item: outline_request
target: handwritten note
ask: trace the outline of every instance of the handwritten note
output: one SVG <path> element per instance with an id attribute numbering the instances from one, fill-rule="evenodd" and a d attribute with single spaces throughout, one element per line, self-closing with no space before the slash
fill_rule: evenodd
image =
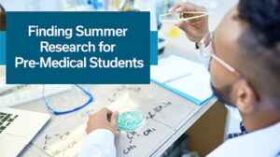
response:
<path id="1" fill-rule="evenodd" d="M 56 157 L 74 157 L 78 155 L 83 141 L 86 135 L 84 130 L 87 115 L 96 111 L 105 105 L 119 111 L 134 108 L 144 113 L 145 117 L 145 124 L 133 132 L 122 132 L 116 137 L 117 157 L 137 157 L 150 156 L 168 140 L 175 132 L 177 128 L 181 126 L 184 121 L 196 111 L 197 106 L 187 102 L 183 99 L 173 94 L 154 84 L 151 85 L 143 86 L 93 86 L 91 91 L 95 97 L 95 101 L 91 107 L 83 110 L 76 114 L 69 115 L 69 117 L 64 117 L 58 118 L 54 121 L 51 121 L 50 126 L 36 139 L 35 144 L 51 156 Z"/>
<path id="2" fill-rule="evenodd" d="M 157 143 L 160 144 L 160 141 L 165 140 L 163 139 L 167 137 L 162 136 L 158 137 L 158 132 L 164 132 L 168 134 L 172 134 L 173 132 L 169 127 L 152 120 L 155 118 L 159 115 L 161 111 L 168 108 L 172 103 L 167 101 L 166 101 L 154 107 L 149 111 L 146 114 L 146 123 L 143 127 L 132 132 L 122 132 L 118 138 L 118 142 L 117 146 L 118 150 L 118 156 L 134 156 L 138 154 L 138 157 L 140 153 L 142 155 L 144 154 L 138 151 L 144 150 L 142 149 L 149 150 L 151 151 L 147 151 L 147 157 Z M 152 145 L 148 145 L 147 140 L 150 140 L 148 139 L 153 139 Z"/>
<path id="3" fill-rule="evenodd" d="M 85 138 L 85 134 L 83 134 L 84 127 L 80 127 L 79 129 L 63 132 L 62 133 L 48 134 L 45 135 L 44 141 L 42 149 L 48 154 L 51 156 L 56 157 L 71 157 L 78 156 L 79 152 L 79 151 L 81 148 L 83 139 Z"/>

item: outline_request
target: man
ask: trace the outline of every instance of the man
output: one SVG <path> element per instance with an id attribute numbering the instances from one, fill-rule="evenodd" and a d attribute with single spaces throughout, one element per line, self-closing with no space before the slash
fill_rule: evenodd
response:
<path id="1" fill-rule="evenodd" d="M 208 32 L 207 18 L 203 18 L 177 24 L 184 31 L 191 41 L 195 42 L 199 49 L 210 56 L 209 69 L 211 76 L 213 90 L 219 100 L 238 109 L 242 117 L 244 126 L 243 133 L 236 137 L 229 139 L 207 156 L 214 157 L 219 157 L 230 156 L 235 157 L 239 156 L 252 157 L 273 157 L 280 156 L 280 0 L 240 0 L 239 4 L 228 13 L 217 28 L 212 34 Z M 89 137 L 101 133 L 100 129 L 115 130 L 112 124 L 108 122 L 104 123 L 104 118 L 109 111 L 104 110 L 91 117 L 88 126 Z M 185 3 L 174 6 L 171 11 L 179 12 L 196 11 L 203 11 L 204 9 L 189 3 Z M 97 145 L 107 144 L 113 147 L 113 132 L 108 133 L 112 139 L 107 141 L 97 141 L 105 137 L 88 138 L 88 140 L 101 142 Z M 115 148 L 112 148 L 109 153 L 103 155 L 115 156 Z M 102 121 L 92 120 L 98 118 L 104 117 Z M 87 151 L 88 156 L 97 156 Z M 84 146 L 90 150 L 89 145 Z M 93 145 L 90 149 L 95 149 Z M 103 123 L 107 124 L 105 127 Z"/>

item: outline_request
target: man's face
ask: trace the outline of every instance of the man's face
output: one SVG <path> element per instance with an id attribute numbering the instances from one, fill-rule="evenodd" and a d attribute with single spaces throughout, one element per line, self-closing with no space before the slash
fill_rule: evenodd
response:
<path id="1" fill-rule="evenodd" d="M 213 35 L 213 40 L 212 44 L 214 51 L 215 55 L 220 58 L 225 62 L 235 68 L 238 61 L 238 56 L 237 56 L 239 48 L 238 39 L 242 31 L 242 27 L 240 22 L 236 18 L 237 12 L 235 7 L 226 15 L 220 24 L 217 28 Z M 218 62 L 212 58 L 209 64 L 209 68 L 211 76 L 212 81 L 211 81 L 214 94 L 216 94 L 217 98 L 222 102 L 231 105 L 236 104 L 235 83 L 238 77 L 231 72 Z"/>

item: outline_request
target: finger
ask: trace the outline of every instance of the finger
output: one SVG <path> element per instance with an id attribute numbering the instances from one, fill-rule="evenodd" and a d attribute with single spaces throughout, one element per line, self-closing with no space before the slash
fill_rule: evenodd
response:
<path id="1" fill-rule="evenodd" d="M 186 28 L 184 27 L 189 27 L 190 26 L 190 22 L 189 24 L 186 20 L 185 22 L 180 22 L 175 24 L 175 26 L 176 26 L 183 30 Z"/>
<path id="2" fill-rule="evenodd" d="M 207 10 L 202 6 L 197 5 L 189 2 L 186 2 L 185 5 L 184 5 L 187 10 L 192 11 L 202 11 L 202 12 Z"/>
<path id="3" fill-rule="evenodd" d="M 195 42 L 199 42 L 200 41 L 200 37 L 195 34 L 198 33 L 193 30 L 186 29 L 185 31 L 187 38 L 191 41 Z"/>
<path id="4" fill-rule="evenodd" d="M 191 36 L 196 34 L 196 30 L 192 28 L 188 27 L 185 27 L 184 29 L 185 33 L 186 33 Z"/>
<path id="5" fill-rule="evenodd" d="M 91 124 L 90 120 L 88 120 L 86 125 L 86 129 L 85 130 L 87 134 L 91 132 L 89 131 L 91 131 L 89 127 Z"/>
<path id="6" fill-rule="evenodd" d="M 186 36 L 192 41 L 196 39 L 192 37 L 196 36 L 196 32 L 197 33 L 195 28 L 191 25 L 189 24 L 184 24 L 186 23 L 182 24 L 179 24 L 178 27 L 183 30 L 186 34 Z"/>
<path id="7" fill-rule="evenodd" d="M 117 121 L 118 113 L 117 112 L 113 112 L 110 120 L 110 123 L 113 133 L 116 134 L 118 133 L 117 128 Z"/>
<path id="8" fill-rule="evenodd" d="M 203 29 L 205 25 L 206 25 L 208 24 L 204 22 L 206 21 L 194 21 L 196 22 L 191 22 L 190 26 L 191 25 L 194 29 L 200 30 L 198 29 Z"/>
<path id="9" fill-rule="evenodd" d="M 112 117 L 113 119 L 113 114 L 116 115 L 116 112 L 112 112 L 112 111 L 106 108 L 103 108 L 95 114 L 94 115 L 90 115 L 89 118 L 90 119 L 97 117 L 101 118 L 100 117 L 106 118 L 108 121 L 111 121 Z"/>
<path id="10" fill-rule="evenodd" d="M 98 113 L 104 115 L 101 117 L 106 117 L 109 121 L 110 118 L 109 117 L 112 113 L 112 111 L 107 108 L 102 108 L 100 112 Z"/>
<path id="11" fill-rule="evenodd" d="M 107 121 L 111 122 L 112 113 L 107 113 Z"/>
<path id="12" fill-rule="evenodd" d="M 202 8 L 194 4 L 190 3 L 185 3 L 183 4 L 182 4 L 177 7 L 175 7 L 177 8 L 173 10 L 176 12 L 180 12 L 187 11 L 185 12 L 190 11 L 197 11 L 201 9 Z"/>
<path id="13" fill-rule="evenodd" d="M 107 122 L 105 121 L 109 122 L 110 117 L 112 113 L 112 111 L 110 111 L 110 110 L 106 108 L 103 108 L 94 114 L 89 116 L 89 121 L 93 121 L 94 119 L 98 119 L 100 121 Z"/>
<path id="14" fill-rule="evenodd" d="M 184 7 L 178 7 L 177 10 L 176 8 L 174 12 L 180 13 L 184 11 L 186 11 Z"/>
<path id="15" fill-rule="evenodd" d="M 107 113 L 112 112 L 107 108 L 103 108 L 99 111 L 103 113 Z"/>
<path id="16" fill-rule="evenodd" d="M 94 115 L 88 115 L 87 122 L 88 123 L 89 123 L 94 120 L 92 119 L 95 119 L 95 115 L 97 114 L 92 114 Z"/>
<path id="17" fill-rule="evenodd" d="M 178 8 L 182 6 L 182 3 L 178 3 L 176 4 L 169 9 L 169 12 L 173 12 Z"/>
<path id="18" fill-rule="evenodd" d="M 175 25 L 183 29 L 185 28 L 183 27 L 190 27 L 192 29 L 200 29 L 204 26 L 202 25 L 207 25 L 207 19 L 201 19 L 195 20 L 197 19 L 193 19 L 191 20 L 187 20 L 180 22 L 179 22 L 176 24 Z"/>
<path id="19" fill-rule="evenodd" d="M 118 112 L 113 112 L 112 116 L 111 117 L 110 122 L 113 127 L 116 127 L 117 126 L 116 122 L 117 123 Z"/>

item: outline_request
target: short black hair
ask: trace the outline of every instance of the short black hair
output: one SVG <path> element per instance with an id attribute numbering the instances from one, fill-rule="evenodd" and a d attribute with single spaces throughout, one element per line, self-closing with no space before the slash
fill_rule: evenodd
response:
<path id="1" fill-rule="evenodd" d="M 240 38 L 239 42 L 242 48 L 245 52 L 243 56 L 244 58 L 244 62 L 251 62 L 249 63 L 245 63 L 242 67 L 246 74 L 252 82 L 253 85 L 256 89 L 260 95 L 265 95 L 271 97 L 279 102 L 280 98 L 280 0 L 240 0 L 237 7 L 238 13 L 238 18 L 247 25 L 246 29 Z"/>
<path id="2" fill-rule="evenodd" d="M 272 47 L 279 43 L 280 39 L 280 0 L 240 0 L 238 7 L 239 11 L 239 18 L 247 22 L 254 33 L 256 33 L 256 36 L 260 42 L 266 46 L 271 47 Z"/>

